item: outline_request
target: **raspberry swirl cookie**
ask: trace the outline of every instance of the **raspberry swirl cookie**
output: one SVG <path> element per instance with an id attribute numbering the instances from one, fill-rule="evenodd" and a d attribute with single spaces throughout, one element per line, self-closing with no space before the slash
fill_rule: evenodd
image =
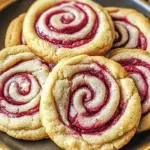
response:
<path id="1" fill-rule="evenodd" d="M 127 73 L 121 65 L 111 60 L 105 58 L 101 56 L 93 56 L 81 55 L 69 59 L 65 59 L 58 64 L 53 70 L 49 76 L 44 88 L 42 95 L 41 106 L 41 116 L 43 125 L 46 127 L 46 131 L 53 141 L 61 147 L 61 148 L 69 150 L 75 149 L 78 150 L 115 150 L 120 148 L 126 144 L 132 138 L 136 131 L 137 126 L 138 126 L 141 114 L 141 109 L 140 98 L 134 83 L 132 79 L 127 76 Z"/>
<path id="2" fill-rule="evenodd" d="M 129 49 L 116 49 L 109 53 L 109 57 L 114 60 L 118 62 L 129 72 L 129 76 L 134 80 L 139 92 L 141 98 L 142 108 L 142 117 L 138 130 L 140 132 L 150 129 L 150 57 L 149 53 L 146 52 L 141 50 L 135 49 L 132 50 L 132 51 Z"/>
<path id="3" fill-rule="evenodd" d="M 42 127 L 39 115 L 39 107 L 41 96 L 41 91 L 46 79 L 48 75 L 51 70 L 51 65 L 48 65 L 29 51 L 29 49 L 25 46 L 15 46 L 17 47 L 6 48 L 0 52 L 0 130 L 15 138 L 27 140 L 39 140 L 47 137 L 44 127 Z"/>
<path id="4" fill-rule="evenodd" d="M 18 45 L 25 45 L 26 43 L 22 34 L 23 23 L 25 16 L 25 14 L 22 14 L 20 15 L 11 22 L 7 30 L 6 36 L 5 39 L 5 47 L 10 47 Z"/>
<path id="5" fill-rule="evenodd" d="M 114 34 L 113 25 L 112 21 L 108 14 L 101 6 L 90 0 L 71 0 L 67 1 L 57 0 L 41 0 L 43 1 L 38 1 L 33 4 L 29 10 L 25 19 L 24 23 L 23 34 L 28 45 L 35 53 L 48 61 L 51 60 L 56 61 L 56 62 L 63 58 L 67 56 L 71 56 L 83 54 L 97 55 L 102 54 L 111 48 L 113 41 Z"/>
<path id="6" fill-rule="evenodd" d="M 150 51 L 150 24 L 149 19 L 144 16 L 144 15 L 140 13 L 135 10 L 131 9 L 121 8 L 110 7 L 106 8 L 110 14 L 114 22 L 116 33 L 115 39 L 113 44 L 113 48 L 118 48 L 122 47 L 127 48 L 137 48 L 145 50 Z"/>

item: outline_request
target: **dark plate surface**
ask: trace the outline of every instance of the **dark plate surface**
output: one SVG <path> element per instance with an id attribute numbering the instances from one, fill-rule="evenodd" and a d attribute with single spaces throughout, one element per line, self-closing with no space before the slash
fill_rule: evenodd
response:
<path id="1" fill-rule="evenodd" d="M 0 132 L 0 143 L 7 146 L 10 150 L 62 150 L 56 146 L 52 141 L 46 140 L 39 141 L 35 142 L 33 142 L 18 140 L 12 138 L 3 133 Z M 13 4 L 1 12 L 0 13 L 0 29 L 1 27 L 0 34 L 0 48 L 1 50 L 4 46 L 4 43 L 5 35 L 7 28 L 11 20 L 16 17 L 20 14 L 27 11 L 29 7 L 34 1 L 35 0 L 21 0 Z M 139 0 L 94 0 L 100 3 L 101 5 L 106 6 L 117 6 L 122 7 L 133 8 L 143 13 L 147 16 L 150 17 L 150 6 L 146 5 Z M 146 142 L 150 142 L 150 131 L 148 131 L 146 132 L 141 134 L 137 134 L 131 141 L 128 145 L 123 148 L 122 150 L 135 150 L 142 145 L 148 143 Z"/>

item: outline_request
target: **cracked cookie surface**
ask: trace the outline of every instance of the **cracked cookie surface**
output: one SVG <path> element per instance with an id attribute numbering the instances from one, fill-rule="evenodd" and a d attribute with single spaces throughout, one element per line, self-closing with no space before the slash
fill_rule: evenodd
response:
<path id="1" fill-rule="evenodd" d="M 124 68 L 119 64 L 115 62 L 104 57 L 94 56 L 81 55 L 71 58 L 65 59 L 59 62 L 53 70 L 49 76 L 46 83 L 42 94 L 41 105 L 41 113 L 42 122 L 46 129 L 46 131 L 52 140 L 59 146 L 64 149 L 70 150 L 74 149 L 79 150 L 114 150 L 119 149 L 129 142 L 135 133 L 138 126 L 141 114 L 141 108 L 140 99 L 138 92 L 132 79 L 128 77 L 128 75 Z"/>

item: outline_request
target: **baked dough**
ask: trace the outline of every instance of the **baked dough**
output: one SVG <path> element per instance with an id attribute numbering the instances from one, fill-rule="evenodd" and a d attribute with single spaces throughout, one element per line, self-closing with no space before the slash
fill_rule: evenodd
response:
<path id="1" fill-rule="evenodd" d="M 67 56 L 73 56 L 83 54 L 95 55 L 99 55 L 103 54 L 111 48 L 113 43 L 114 35 L 114 30 L 112 21 L 110 17 L 106 11 L 98 4 L 90 0 L 71 0 L 62 2 L 62 0 L 43 0 L 39 1 L 36 1 L 30 8 L 25 18 L 23 30 L 23 34 L 28 46 L 32 49 L 34 53 L 43 58 L 47 61 L 52 61 L 57 62 L 61 59 Z"/>
<path id="2" fill-rule="evenodd" d="M 9 5 L 16 1 L 17 0 L 0 0 L 0 11 L 7 7 Z"/>
<path id="3" fill-rule="evenodd" d="M 18 17 L 11 21 L 11 22 L 7 30 L 6 36 L 5 39 L 5 47 L 10 47 L 18 45 L 23 45 L 21 44 L 25 45 L 26 43 L 24 39 L 22 34 L 23 22 L 25 17 L 25 13 L 18 16 Z"/>
<path id="4" fill-rule="evenodd" d="M 0 150 L 9 150 L 7 148 L 0 144 Z"/>
<path id="5" fill-rule="evenodd" d="M 144 16 L 144 15 L 137 11 L 132 9 L 115 7 L 106 7 L 106 9 L 109 13 L 114 21 L 116 33 L 116 37 L 113 46 L 113 48 L 137 48 L 145 50 L 150 51 L 150 23 L 149 19 Z"/>
<path id="6" fill-rule="evenodd" d="M 119 149 L 129 142 L 135 133 L 138 126 L 141 114 L 141 109 L 140 98 L 138 92 L 132 79 L 128 77 L 127 73 L 122 66 L 113 61 L 108 59 L 101 56 L 93 56 L 81 55 L 71 58 L 67 58 L 59 62 L 57 66 L 53 70 L 49 76 L 43 90 L 42 94 L 40 112 L 42 123 L 46 129 L 46 131 L 51 139 L 59 146 L 63 149 L 70 150 L 114 150 Z"/>
<path id="7" fill-rule="evenodd" d="M 36 56 L 25 46 L 17 46 L 13 47 L 7 48 L 0 52 L 0 130 L 7 133 L 9 135 L 18 139 L 29 140 L 39 140 L 47 137 L 45 130 L 41 123 L 39 113 L 39 108 L 41 96 L 41 92 L 51 68 L 42 60 Z"/>
<path id="8" fill-rule="evenodd" d="M 138 132 L 147 131 L 145 130 L 150 130 L 150 55 L 148 52 L 141 50 L 137 49 L 133 49 L 132 51 L 129 49 L 115 49 L 117 50 L 112 50 L 112 52 L 108 53 L 109 58 L 110 58 L 118 62 L 129 72 L 129 76 L 134 80 L 139 92 L 141 98 L 142 108 L 142 116 L 140 124 L 138 128 Z"/>
<path id="9" fill-rule="evenodd" d="M 150 143 L 146 144 L 136 150 L 150 150 Z"/>

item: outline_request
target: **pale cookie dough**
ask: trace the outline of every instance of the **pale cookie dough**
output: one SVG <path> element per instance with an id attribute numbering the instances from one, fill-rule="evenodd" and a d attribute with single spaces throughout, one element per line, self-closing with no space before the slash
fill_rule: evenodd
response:
<path id="1" fill-rule="evenodd" d="M 113 44 L 113 48 L 135 48 L 144 49 L 142 50 L 150 51 L 150 23 L 149 19 L 139 12 L 133 9 L 124 8 L 114 7 L 106 7 L 107 12 L 108 11 L 112 18 L 114 22 L 116 32 L 116 36 Z"/>
<path id="2" fill-rule="evenodd" d="M 129 73 L 129 76 L 134 80 L 139 92 L 141 98 L 142 108 L 142 117 L 138 128 L 138 132 L 147 131 L 145 130 L 150 130 L 150 54 L 147 52 L 142 50 L 136 49 L 130 50 L 132 49 L 114 49 L 116 50 L 112 50 L 109 54 L 108 52 L 108 57 L 115 61 L 116 61 L 122 65 Z"/>
<path id="3" fill-rule="evenodd" d="M 127 73 L 123 67 L 117 63 L 101 56 L 93 56 L 82 55 L 71 58 L 65 59 L 59 62 L 57 66 L 53 70 L 49 76 L 43 90 L 42 95 L 40 111 L 42 122 L 50 138 L 59 146 L 63 149 L 70 150 L 115 150 L 119 149 L 129 142 L 134 135 L 139 124 L 141 113 L 141 107 L 139 94 L 133 81 L 131 78 L 129 78 Z"/>
<path id="4" fill-rule="evenodd" d="M 5 47 L 10 47 L 18 45 L 25 45 L 26 43 L 22 34 L 23 22 L 25 17 L 25 13 L 18 16 L 18 17 L 11 21 L 11 22 L 7 30 L 6 36 L 5 39 Z"/>
<path id="5" fill-rule="evenodd" d="M 27 46 L 16 46 L 14 47 L 6 48 L 0 52 L 0 130 L 15 138 L 19 139 L 28 140 L 38 140 L 43 139 L 47 137 L 45 130 L 41 123 L 39 113 L 39 109 L 41 97 L 41 92 L 46 80 L 48 75 L 52 68 L 41 59 L 36 56 L 29 50 Z"/>
<path id="6" fill-rule="evenodd" d="M 105 11 L 103 7 L 96 3 L 90 0 L 71 0 L 67 1 L 57 0 L 42 0 L 34 3 L 30 8 L 25 18 L 23 30 L 23 35 L 27 44 L 33 51 L 35 53 L 47 61 L 52 61 L 57 62 L 61 59 L 67 56 L 73 56 L 82 54 L 95 55 L 101 55 L 111 49 L 115 34 L 113 24 L 111 19 L 107 11 Z"/>

